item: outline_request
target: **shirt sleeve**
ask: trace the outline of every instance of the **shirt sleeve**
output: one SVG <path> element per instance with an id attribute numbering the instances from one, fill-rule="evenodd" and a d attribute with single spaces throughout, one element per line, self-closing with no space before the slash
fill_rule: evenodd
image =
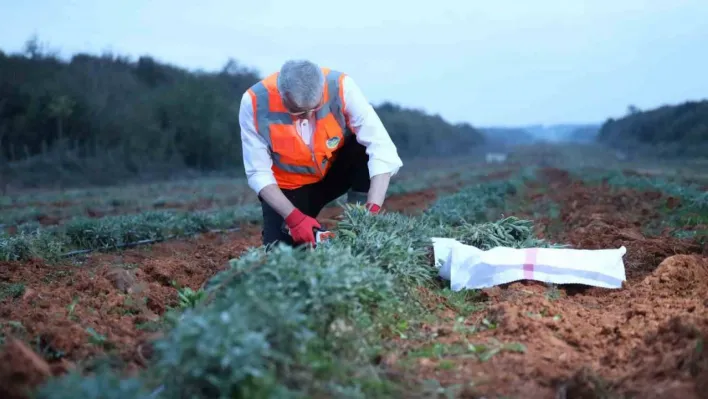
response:
<path id="1" fill-rule="evenodd" d="M 266 186 L 272 184 L 277 184 L 276 180 L 272 171 L 272 161 L 270 151 L 264 138 L 259 135 L 255 127 L 252 101 L 248 92 L 245 92 L 241 100 L 239 115 L 240 132 L 242 145 L 243 162 L 248 184 L 251 189 L 258 193 Z"/>
<path id="2" fill-rule="evenodd" d="M 366 147 L 366 152 L 369 156 L 368 167 L 370 177 L 386 173 L 396 174 L 403 165 L 396 148 L 381 120 L 358 86 L 348 74 L 343 80 L 343 88 L 345 104 L 344 111 L 350 127 L 354 132 L 359 143 Z"/>

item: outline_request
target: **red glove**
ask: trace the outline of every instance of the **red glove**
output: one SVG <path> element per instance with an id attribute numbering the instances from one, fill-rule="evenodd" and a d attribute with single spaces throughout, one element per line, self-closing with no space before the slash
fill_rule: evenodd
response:
<path id="1" fill-rule="evenodd" d="M 367 203 L 366 206 L 370 213 L 374 214 L 378 214 L 380 212 L 381 208 L 379 205 L 371 203 Z"/>
<path id="2" fill-rule="evenodd" d="M 306 215 L 296 208 L 284 220 L 290 231 L 290 234 L 295 244 L 308 243 L 315 244 L 314 228 L 321 228 L 321 225 L 313 218 Z"/>

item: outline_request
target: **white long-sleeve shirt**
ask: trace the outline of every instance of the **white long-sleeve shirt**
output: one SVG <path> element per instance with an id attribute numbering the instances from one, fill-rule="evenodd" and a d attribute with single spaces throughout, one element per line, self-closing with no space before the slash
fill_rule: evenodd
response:
<path id="1" fill-rule="evenodd" d="M 396 174 L 402 165 L 402 161 L 399 156 L 396 148 L 388 133 L 374 109 L 351 77 L 347 75 L 343 80 L 343 93 L 345 100 L 345 112 L 358 142 L 364 146 L 369 157 L 368 166 L 370 177 L 386 173 Z M 272 169 L 272 158 L 265 139 L 258 134 L 254 126 L 252 100 L 247 91 L 242 97 L 239 112 L 244 167 L 249 186 L 258 194 L 266 185 L 277 184 Z M 312 148 L 312 138 L 316 121 L 313 114 L 309 119 L 299 118 L 295 123 L 296 130 L 306 144 Z"/>

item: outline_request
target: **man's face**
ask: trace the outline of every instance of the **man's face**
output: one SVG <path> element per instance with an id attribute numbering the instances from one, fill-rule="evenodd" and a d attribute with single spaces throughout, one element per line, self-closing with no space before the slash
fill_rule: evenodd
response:
<path id="1" fill-rule="evenodd" d="M 322 96 L 318 105 L 314 107 L 307 109 L 303 109 L 296 106 L 290 97 L 288 93 L 285 93 L 283 97 L 283 104 L 290 114 L 297 117 L 302 118 L 306 118 L 310 116 L 314 112 L 320 109 L 324 104 Z"/>

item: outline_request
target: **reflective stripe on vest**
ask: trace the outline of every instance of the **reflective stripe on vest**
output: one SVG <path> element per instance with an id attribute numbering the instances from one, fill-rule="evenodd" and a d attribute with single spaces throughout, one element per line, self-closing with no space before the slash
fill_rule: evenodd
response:
<path id="1" fill-rule="evenodd" d="M 270 110 L 269 94 L 267 89 L 262 80 L 251 87 L 256 99 L 256 106 L 255 110 L 256 124 L 259 135 L 265 139 L 270 149 L 272 150 L 272 144 L 270 134 L 270 124 L 277 124 L 288 125 L 293 124 L 291 113 L 283 112 L 274 112 Z M 340 86 L 339 81 L 342 72 L 334 71 L 328 71 L 325 76 L 327 84 L 328 100 L 315 114 L 317 120 L 325 119 L 331 112 L 341 129 L 344 139 L 352 133 L 347 127 L 343 109 L 342 100 L 339 95 Z M 282 162 L 280 155 L 275 152 L 271 152 L 274 165 L 284 171 L 292 173 L 311 175 L 319 175 L 319 170 L 315 167 L 287 164 Z M 329 161 L 326 157 L 320 164 L 320 169 L 325 170 Z M 313 141 L 315 135 L 313 130 Z"/>

